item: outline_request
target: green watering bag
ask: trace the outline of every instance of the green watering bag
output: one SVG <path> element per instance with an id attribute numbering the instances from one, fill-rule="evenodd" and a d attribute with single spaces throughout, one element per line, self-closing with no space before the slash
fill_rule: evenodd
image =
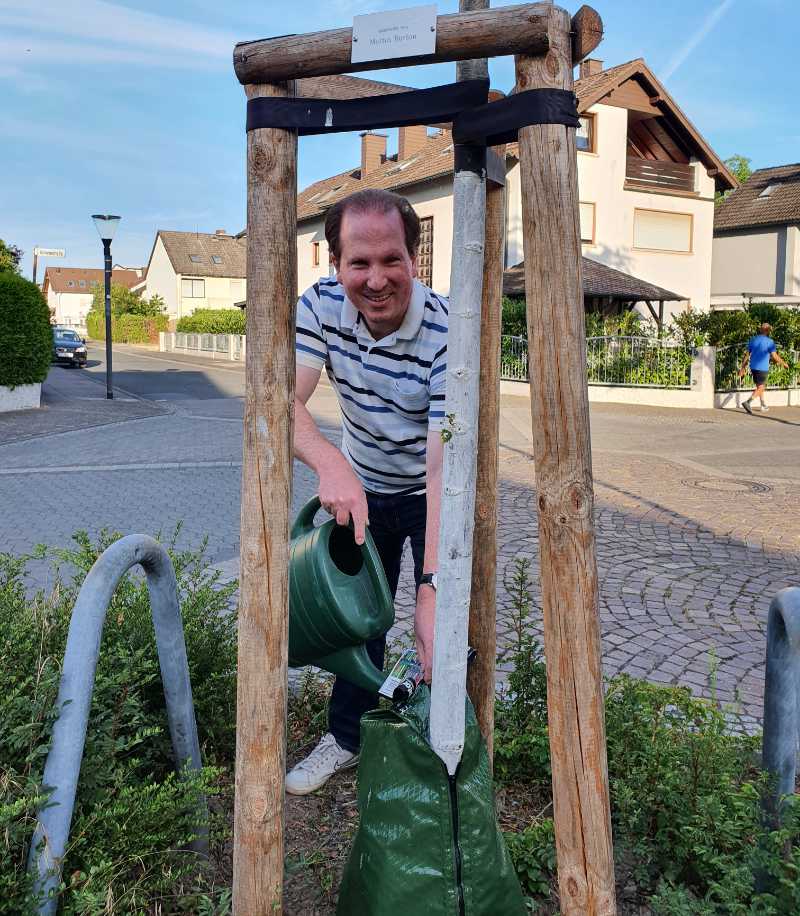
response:
<path id="1" fill-rule="evenodd" d="M 362 718 L 358 790 L 360 824 L 342 880 L 336 916 L 525 916 L 526 910 L 521 889 L 495 817 L 492 782 L 488 767 L 488 756 L 471 703 L 467 699 L 465 749 L 455 778 L 449 779 L 445 766 L 427 742 L 431 692 L 422 684 L 405 708 L 368 711 Z"/>

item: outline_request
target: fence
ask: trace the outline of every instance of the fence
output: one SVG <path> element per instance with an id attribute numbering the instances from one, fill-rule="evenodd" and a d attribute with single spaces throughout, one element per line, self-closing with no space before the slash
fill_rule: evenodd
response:
<path id="1" fill-rule="evenodd" d="M 244 335 L 226 334 L 184 333 L 169 333 L 161 332 L 160 337 L 160 350 L 168 352 L 177 352 L 194 353 L 208 357 L 237 361 L 244 361 L 246 347 Z"/>
<path id="2" fill-rule="evenodd" d="M 691 370 L 694 353 L 692 349 L 651 338 L 635 337 L 602 336 L 587 338 L 587 375 L 589 385 L 639 386 L 688 389 L 691 385 Z M 516 381 L 528 381 L 528 355 L 526 338 L 503 336 L 501 340 L 501 378 Z"/>
<path id="3" fill-rule="evenodd" d="M 715 379 L 715 391 L 719 393 L 732 393 L 737 391 L 752 390 L 754 384 L 749 370 L 749 366 L 743 378 L 739 379 L 739 372 L 746 349 L 746 342 L 716 348 Z M 800 351 L 789 350 L 782 353 L 789 365 L 788 370 L 771 363 L 768 382 L 770 388 L 783 389 L 797 389 L 800 385 Z"/>

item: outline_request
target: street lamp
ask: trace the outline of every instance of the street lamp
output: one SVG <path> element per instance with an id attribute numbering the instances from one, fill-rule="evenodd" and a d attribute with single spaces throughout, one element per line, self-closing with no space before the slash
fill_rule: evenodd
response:
<path id="1" fill-rule="evenodd" d="M 97 214 L 92 217 L 103 244 L 104 252 L 104 276 L 105 310 L 106 362 L 106 375 L 107 399 L 113 399 L 112 376 L 112 336 L 111 313 L 111 274 L 112 270 L 111 243 L 121 218 L 118 216 Z"/>

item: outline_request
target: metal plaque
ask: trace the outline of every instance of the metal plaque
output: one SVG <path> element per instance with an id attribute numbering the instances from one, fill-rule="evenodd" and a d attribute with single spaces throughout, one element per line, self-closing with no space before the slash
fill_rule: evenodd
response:
<path id="1" fill-rule="evenodd" d="M 356 63 L 435 54 L 436 45 L 436 22 L 437 14 L 435 4 L 354 17 L 351 62 Z"/>

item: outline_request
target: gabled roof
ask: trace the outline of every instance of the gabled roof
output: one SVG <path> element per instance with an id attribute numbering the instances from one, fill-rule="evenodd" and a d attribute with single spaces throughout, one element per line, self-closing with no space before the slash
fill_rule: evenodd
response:
<path id="1" fill-rule="evenodd" d="M 314 183 L 298 194 L 298 222 L 321 216 L 337 200 L 363 188 L 378 188 L 396 191 L 421 182 L 430 181 L 449 175 L 453 170 L 452 137 L 448 130 L 429 138 L 425 149 L 401 163 L 394 157 L 389 158 L 362 180 L 359 166 Z M 726 190 L 736 187 L 737 181 L 677 105 L 642 59 L 639 58 L 576 80 L 575 87 L 579 112 L 584 112 L 593 105 L 601 102 L 630 78 L 646 87 L 651 97 L 658 98 L 657 107 L 661 114 L 671 119 L 699 160 L 710 170 L 714 170 L 718 190 Z M 352 95 L 362 95 L 377 85 L 383 93 L 407 91 L 409 87 L 366 81 L 350 76 Z M 517 144 L 510 144 L 507 150 L 507 156 L 517 156 Z M 341 95 L 343 83 L 335 82 L 336 95 Z M 312 94 L 324 92 L 324 79 Z M 336 77 L 337 82 L 346 78 Z"/>
<path id="2" fill-rule="evenodd" d="M 687 297 L 670 291 L 583 256 L 582 261 L 583 291 L 584 296 L 597 297 L 610 297 L 619 301 L 628 302 L 653 301 L 684 301 Z M 503 295 L 513 297 L 525 297 L 524 261 L 503 272 Z"/>
<path id="3" fill-rule="evenodd" d="M 655 105 L 663 115 L 672 118 L 694 149 L 697 157 L 709 171 L 714 173 L 717 189 L 722 191 L 738 187 L 738 181 L 717 155 L 646 64 L 643 58 L 638 58 L 575 81 L 579 112 L 584 112 L 593 105 L 601 102 L 626 81 L 633 79 L 645 87 L 656 101 Z"/>
<path id="4" fill-rule="evenodd" d="M 364 188 L 377 188 L 395 191 L 421 182 L 430 181 L 452 174 L 454 165 L 452 136 L 449 131 L 443 131 L 436 135 L 428 137 L 425 148 L 398 163 L 396 157 L 387 159 L 363 180 L 360 176 L 360 166 L 314 183 L 298 194 L 298 222 L 321 215 L 338 200 Z"/>
<path id="5" fill-rule="evenodd" d="M 757 170 L 736 190 L 718 205 L 715 212 L 714 231 L 771 225 L 800 224 L 800 163 Z"/>
<path id="6" fill-rule="evenodd" d="M 246 245 L 236 237 L 227 234 L 172 231 L 158 230 L 153 248 L 160 237 L 172 266 L 176 274 L 188 276 L 230 278 L 246 278 Z M 151 251 L 148 267 L 152 257 Z"/>
<path id="7" fill-rule="evenodd" d="M 47 266 L 43 286 L 45 296 L 50 289 L 56 293 L 78 294 L 84 295 L 93 293 L 95 285 L 102 285 L 104 281 L 104 269 L 96 269 L 59 267 Z M 136 269 L 112 269 L 112 283 L 124 286 L 129 289 L 141 280 L 139 273 Z"/>

